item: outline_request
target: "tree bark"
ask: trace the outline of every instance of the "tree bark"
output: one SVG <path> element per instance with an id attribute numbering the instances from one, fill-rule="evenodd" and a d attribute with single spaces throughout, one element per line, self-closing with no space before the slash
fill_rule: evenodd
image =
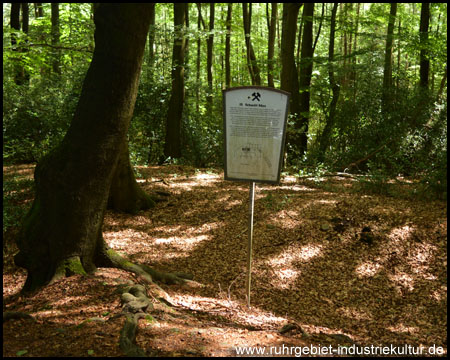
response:
<path id="1" fill-rule="evenodd" d="M 81 95 L 70 127 L 60 145 L 40 161 L 35 170 L 36 193 L 34 202 L 24 221 L 17 240 L 19 252 L 15 257 L 16 264 L 27 269 L 28 275 L 23 290 L 30 291 L 39 288 L 60 277 L 76 273 L 81 274 L 94 271 L 96 267 L 108 265 L 107 248 L 102 236 L 102 224 L 113 174 L 118 158 L 118 149 L 124 143 L 134 108 L 146 39 L 149 27 L 150 4 L 107 4 L 101 3 L 95 13 L 95 51 L 83 84 Z"/>
<path id="2" fill-rule="evenodd" d="M 59 43 L 60 38 L 59 15 L 59 3 L 51 3 L 51 43 L 54 48 L 52 50 L 52 58 L 53 56 L 52 64 L 52 68 L 54 73 L 59 75 L 61 74 L 60 63 L 60 51 L 57 47 Z"/>
<path id="3" fill-rule="evenodd" d="M 299 88 L 297 68 L 295 62 L 295 55 L 294 55 L 296 36 L 298 15 L 301 4 L 299 3 L 284 3 L 283 6 L 282 32 L 281 39 L 281 61 L 282 65 L 281 76 L 281 89 L 291 93 L 290 104 L 290 117 L 294 122 L 298 122 L 300 111 Z M 287 139 L 287 147 L 288 153 L 292 152 L 291 150 L 295 142 L 295 138 L 292 129 L 288 128 Z"/>
<path id="4" fill-rule="evenodd" d="M 36 18 L 43 17 L 44 15 L 42 3 L 34 3 L 35 17 Z"/>
<path id="5" fill-rule="evenodd" d="M 277 8 L 277 3 L 272 3 L 271 8 L 271 15 L 269 16 L 268 4 L 266 4 L 267 8 L 267 23 L 269 32 L 268 45 L 268 58 L 267 62 L 268 74 L 268 86 L 273 88 L 275 87 L 274 82 L 274 54 L 275 38 L 276 24 L 277 12 L 278 6 Z"/>
<path id="6" fill-rule="evenodd" d="M 329 79 L 332 92 L 332 99 L 330 105 L 328 114 L 326 117 L 326 123 L 323 131 L 320 138 L 319 153 L 318 160 L 323 163 L 326 151 L 329 145 L 330 137 L 334 126 L 336 110 L 340 91 L 340 87 L 335 78 L 334 71 L 334 55 L 335 37 L 336 19 L 336 15 L 338 7 L 338 3 L 334 3 L 331 16 L 330 28 L 329 49 L 329 57 L 328 61 L 329 73 Z"/>
<path id="7" fill-rule="evenodd" d="M 260 72 L 257 62 L 253 47 L 251 41 L 251 34 L 250 36 L 251 28 L 251 22 L 252 4 L 247 3 L 243 3 L 243 18 L 244 28 L 245 40 L 247 51 L 247 60 L 249 72 L 251 77 L 252 85 L 261 85 L 261 81 Z"/>
<path id="8" fill-rule="evenodd" d="M 184 86 L 184 70 L 185 44 L 186 46 L 184 31 L 186 9 L 187 3 L 174 3 L 174 25 L 176 30 L 173 47 L 172 68 L 172 86 L 171 97 L 169 101 L 166 125 L 166 135 L 164 149 L 164 154 L 165 158 L 181 158 L 181 127 L 185 93 Z"/>
<path id="9" fill-rule="evenodd" d="M 148 58 L 148 66 L 149 68 L 148 73 L 148 77 L 151 81 L 153 78 L 153 72 L 155 57 L 154 47 L 155 43 L 155 3 L 150 3 L 151 8 L 150 21 L 150 27 L 148 37 L 148 47 L 149 51 Z"/>
<path id="10" fill-rule="evenodd" d="M 197 85 L 196 98 L 196 110 L 198 114 L 200 111 L 200 91 L 199 91 L 201 84 L 200 80 L 201 74 L 201 39 L 202 38 L 198 37 L 197 42 L 197 46 L 196 69 L 196 81 Z M 197 29 L 200 34 L 201 26 L 203 23 L 203 29 L 205 29 L 205 25 L 202 17 L 201 8 L 201 3 L 197 3 L 198 14 Z"/>
<path id="11" fill-rule="evenodd" d="M 313 21 L 314 3 L 309 2 L 304 4 L 303 16 L 304 20 L 302 43 L 299 86 L 300 94 L 300 108 L 299 117 L 295 124 L 295 138 L 294 142 L 300 158 L 307 152 L 307 136 L 309 123 L 310 99 L 310 89 L 313 65 Z"/>
<path id="12" fill-rule="evenodd" d="M 108 208 L 118 211 L 134 214 L 141 210 L 149 209 L 155 205 L 155 200 L 140 187 L 136 181 L 133 169 L 130 162 L 129 155 L 128 142 L 126 141 L 120 147 L 118 161 L 116 166 L 111 185 L 108 201 Z"/>
<path id="13" fill-rule="evenodd" d="M 420 82 L 419 84 L 422 89 L 428 90 L 429 84 L 429 71 L 430 67 L 429 52 L 427 48 L 428 44 L 428 37 L 430 13 L 430 3 L 422 3 L 421 15 L 420 22 L 420 43 L 421 47 L 420 54 Z"/>
<path id="14" fill-rule="evenodd" d="M 22 54 L 24 50 L 19 41 L 18 45 L 16 31 L 21 31 L 20 11 L 22 7 L 22 28 L 23 32 L 28 33 L 28 3 L 11 3 L 10 24 L 12 30 L 11 33 L 11 41 L 12 49 L 15 53 L 14 60 L 14 81 L 16 85 L 22 85 L 27 84 L 29 79 L 29 75 L 26 71 L 23 65 Z"/>
<path id="15" fill-rule="evenodd" d="M 391 102 L 390 99 L 392 95 L 391 91 L 392 89 L 392 61 L 393 37 L 395 21 L 397 9 L 397 3 L 391 3 L 389 20 L 386 41 L 385 55 L 384 68 L 383 87 L 383 91 L 382 106 L 383 112 L 389 111 Z"/>
<path id="16" fill-rule="evenodd" d="M 226 79 L 225 83 L 226 87 L 227 88 L 231 87 L 231 68 L 230 64 L 231 42 L 231 32 L 232 10 L 232 3 L 228 3 L 227 15 L 226 24 L 226 32 L 225 53 L 225 69 Z"/>
<path id="17" fill-rule="evenodd" d="M 215 10 L 215 4 L 210 2 L 210 12 L 209 29 L 210 33 L 207 39 L 207 77 L 208 87 L 207 102 L 208 112 L 210 115 L 212 111 L 213 95 L 213 76 L 212 72 L 213 64 L 213 50 L 214 36 L 213 32 L 214 28 Z"/>

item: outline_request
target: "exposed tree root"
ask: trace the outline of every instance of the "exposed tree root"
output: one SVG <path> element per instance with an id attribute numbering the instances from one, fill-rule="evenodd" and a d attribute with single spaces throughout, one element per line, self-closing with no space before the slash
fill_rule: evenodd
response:
<path id="1" fill-rule="evenodd" d="M 141 348 L 137 346 L 135 340 L 138 327 L 138 320 L 149 315 L 145 312 L 153 310 L 153 306 L 150 300 L 146 295 L 146 290 L 144 286 L 140 285 L 131 286 L 125 287 L 121 296 L 121 301 L 123 305 L 122 311 L 126 316 L 126 320 L 120 334 L 119 345 L 124 354 L 130 357 L 141 357 L 145 356 L 145 352 Z"/>
<path id="2" fill-rule="evenodd" d="M 3 313 L 3 322 L 10 320 L 25 319 L 36 321 L 36 320 L 32 315 L 22 312 L 6 311 L 4 312 Z"/>
<path id="3" fill-rule="evenodd" d="M 122 311 L 126 316 L 126 320 L 124 326 L 121 331 L 119 343 L 120 347 L 124 354 L 130 357 L 141 357 L 146 356 L 144 351 L 137 346 L 135 341 L 139 318 L 150 317 L 149 312 L 156 308 L 161 308 L 160 304 L 168 305 L 172 307 L 176 306 L 170 296 L 159 286 L 154 281 L 161 282 L 165 284 L 171 285 L 175 284 L 180 285 L 192 285 L 196 286 L 201 285 L 196 282 L 191 280 L 192 276 L 188 274 L 180 273 L 173 274 L 160 272 L 147 266 L 133 263 L 121 256 L 111 249 L 106 249 L 106 255 L 113 266 L 133 273 L 136 277 L 138 282 L 145 284 L 145 286 L 139 284 L 122 288 L 121 300 L 123 307 Z M 155 306 L 149 298 L 153 298 L 157 303 Z"/>

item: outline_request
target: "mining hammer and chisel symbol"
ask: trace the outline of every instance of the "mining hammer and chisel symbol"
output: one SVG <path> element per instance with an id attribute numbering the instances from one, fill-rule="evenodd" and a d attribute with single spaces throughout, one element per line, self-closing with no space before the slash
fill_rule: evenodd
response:
<path id="1" fill-rule="evenodd" d="M 256 101 L 254 100 L 260 101 L 261 94 L 258 92 L 253 92 L 251 96 L 253 96 L 252 101 Z M 248 97 L 249 99 L 250 97 L 250 96 Z"/>

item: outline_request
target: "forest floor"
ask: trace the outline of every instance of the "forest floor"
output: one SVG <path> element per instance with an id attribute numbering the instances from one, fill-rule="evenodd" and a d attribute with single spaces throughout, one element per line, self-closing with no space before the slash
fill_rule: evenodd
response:
<path id="1" fill-rule="evenodd" d="M 224 181 L 222 171 L 173 166 L 136 167 L 140 184 L 148 192 L 162 191 L 170 193 L 166 201 L 158 203 L 155 208 L 132 215 L 108 211 L 104 223 L 104 237 L 111 248 L 134 261 L 165 271 L 190 273 L 201 286 L 161 285 L 175 303 L 174 307 L 152 313 L 139 321 L 136 343 L 150 356 L 230 356 L 263 354 L 267 356 L 292 355 L 328 355 L 330 350 L 368 355 L 400 355 L 404 354 L 447 355 L 447 201 L 418 200 L 413 196 L 414 182 L 401 179 L 390 184 L 388 190 L 381 193 L 356 178 L 335 176 L 310 178 L 283 176 L 280 186 L 257 184 L 255 203 L 251 309 L 246 306 L 247 243 L 249 184 Z M 26 278 L 24 270 L 13 266 L 12 257 L 17 250 L 13 242 L 18 226 L 10 226 L 4 235 L 3 310 L 26 312 L 35 319 L 10 320 L 3 323 L 3 356 L 123 356 L 118 344 L 125 317 L 121 315 L 119 285 L 136 281 L 133 275 L 122 270 L 101 268 L 93 275 L 62 279 L 27 297 L 18 294 Z M 29 206 L 33 194 L 31 190 L 33 165 L 3 167 L 3 183 L 14 181 L 18 186 L 9 186 L 6 194 L 16 207 Z"/>

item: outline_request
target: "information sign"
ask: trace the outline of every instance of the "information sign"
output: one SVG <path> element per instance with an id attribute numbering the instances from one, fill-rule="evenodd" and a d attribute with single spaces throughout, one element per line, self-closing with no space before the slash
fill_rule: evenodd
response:
<path id="1" fill-rule="evenodd" d="M 278 183 L 280 179 L 280 175 L 285 138 L 285 133 L 290 94 L 284 91 L 266 87 L 253 86 L 231 88 L 223 91 L 225 146 L 225 179 L 255 182 Z"/>

